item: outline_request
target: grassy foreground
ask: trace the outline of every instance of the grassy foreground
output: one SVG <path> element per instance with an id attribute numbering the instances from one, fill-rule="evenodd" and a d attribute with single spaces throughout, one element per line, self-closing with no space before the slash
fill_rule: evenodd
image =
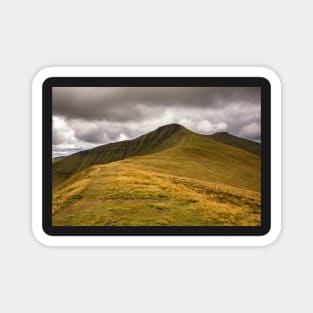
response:
<path id="1" fill-rule="evenodd" d="M 167 226 L 240 226 L 251 226 L 260 225 L 260 157 L 247 142 L 239 148 L 236 144 L 224 143 L 211 137 L 196 134 L 180 126 L 169 129 L 166 127 L 141 137 L 141 141 L 137 140 L 118 143 L 118 160 L 103 162 L 97 161 L 97 159 L 107 160 L 106 151 L 114 158 L 114 149 L 103 146 L 96 149 L 97 157 L 92 164 L 92 152 L 84 153 L 88 159 L 83 160 L 83 156 L 79 154 L 65 158 L 57 162 L 57 169 L 54 173 L 54 177 L 60 176 L 53 192 L 53 225 L 74 226 L 150 226 L 162 225 Z M 225 137 L 234 143 L 236 137 Z M 128 147 L 129 157 L 122 147 Z M 63 176 L 62 167 L 68 171 Z M 71 175 L 65 165 L 70 166 Z M 76 163 L 70 164 L 71 158 Z M 154 142 L 149 147 L 149 141 Z M 120 157 L 126 154 L 125 158 Z"/>

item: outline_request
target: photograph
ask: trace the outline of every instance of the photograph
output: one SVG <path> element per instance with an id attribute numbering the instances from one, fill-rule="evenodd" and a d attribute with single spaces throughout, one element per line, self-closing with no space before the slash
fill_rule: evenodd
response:
<path id="1" fill-rule="evenodd" d="M 257 87 L 52 87 L 52 226 L 261 226 L 261 167 L 260 162 L 261 120 L 261 88 Z"/>

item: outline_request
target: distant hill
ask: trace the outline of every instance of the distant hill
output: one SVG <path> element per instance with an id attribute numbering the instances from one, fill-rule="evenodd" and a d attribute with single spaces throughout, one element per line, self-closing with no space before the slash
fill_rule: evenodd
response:
<path id="1" fill-rule="evenodd" d="M 260 158 L 255 147 L 258 144 L 225 133 L 208 136 L 197 134 L 177 124 L 169 124 L 135 139 L 108 144 L 86 151 L 79 152 L 53 163 L 53 221 L 54 225 L 250 225 L 260 225 Z"/>
<path id="2" fill-rule="evenodd" d="M 219 132 L 212 135 L 208 135 L 208 137 L 213 139 L 219 142 L 233 146 L 247 151 L 260 156 L 261 150 L 261 145 L 258 143 L 242 138 L 232 135 L 226 132 Z"/>
<path id="3" fill-rule="evenodd" d="M 58 156 L 60 157 L 56 157 L 52 158 L 52 162 L 54 163 L 59 161 L 63 159 L 65 157 L 63 156 Z"/>

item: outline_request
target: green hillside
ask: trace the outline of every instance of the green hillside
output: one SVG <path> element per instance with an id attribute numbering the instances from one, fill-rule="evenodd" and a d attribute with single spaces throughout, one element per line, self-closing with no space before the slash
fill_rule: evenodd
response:
<path id="1" fill-rule="evenodd" d="M 52 162 L 55 163 L 63 159 L 65 157 L 62 156 L 58 157 L 52 158 Z"/>
<path id="2" fill-rule="evenodd" d="M 67 157 L 53 164 L 53 178 L 58 180 L 53 195 L 53 225 L 197 225 L 260 225 L 260 159 L 258 155 L 237 147 L 233 144 L 223 143 L 215 138 L 196 134 L 177 124 L 172 124 L 158 129 L 134 140 L 120 142 L 99 147 Z"/>
<path id="3" fill-rule="evenodd" d="M 213 135 L 209 135 L 208 137 L 213 139 L 219 142 L 233 146 L 247 151 L 257 155 L 260 155 L 261 151 L 261 147 L 260 144 L 249 140 L 232 135 L 226 132 L 220 132 Z"/>

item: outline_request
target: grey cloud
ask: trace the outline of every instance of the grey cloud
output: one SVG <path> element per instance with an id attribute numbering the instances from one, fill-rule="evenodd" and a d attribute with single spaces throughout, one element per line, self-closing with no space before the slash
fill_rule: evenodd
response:
<path id="1" fill-rule="evenodd" d="M 92 143 L 103 143 L 105 138 L 105 137 L 102 131 L 97 128 L 93 128 L 95 129 L 85 130 L 76 130 L 75 132 L 76 138 L 77 138 L 84 141 Z"/>
<path id="2" fill-rule="evenodd" d="M 239 102 L 253 104 L 259 103 L 260 99 L 260 89 L 252 87 L 157 87 L 53 87 L 53 110 L 55 115 L 64 116 L 68 118 L 72 118 L 90 120 L 101 120 L 125 122 L 128 121 L 138 121 L 144 119 L 152 113 L 157 115 L 162 113 L 165 107 L 171 106 L 180 107 L 206 108 L 209 107 L 225 107 L 231 102 Z"/>
<path id="3" fill-rule="evenodd" d="M 121 134 L 128 134 L 128 136 L 133 137 L 136 133 L 129 124 L 118 123 L 116 122 L 99 121 L 79 120 L 75 119 L 73 120 L 68 120 L 68 125 L 73 131 L 77 139 L 85 141 L 92 143 L 106 143 L 110 142 L 115 141 L 119 138 Z"/>
<path id="4" fill-rule="evenodd" d="M 259 141 L 260 139 L 261 133 L 260 124 L 255 122 L 252 122 L 252 123 L 245 125 L 241 128 L 238 135 L 242 136 L 243 137 L 250 138 L 248 139 Z"/>
<path id="5" fill-rule="evenodd" d="M 64 141 L 65 143 L 65 138 L 63 137 L 61 132 L 56 129 L 53 129 L 52 144 L 54 145 L 58 145 L 63 143 Z"/>

